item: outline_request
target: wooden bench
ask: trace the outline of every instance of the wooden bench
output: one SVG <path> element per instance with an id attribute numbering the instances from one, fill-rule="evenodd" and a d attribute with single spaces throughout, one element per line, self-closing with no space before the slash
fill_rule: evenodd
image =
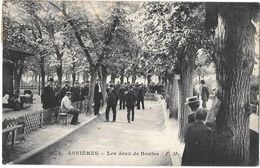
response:
<path id="1" fill-rule="evenodd" d="M 13 126 L 6 128 L 2 130 L 3 138 L 4 141 L 5 139 L 5 144 L 4 144 L 5 146 L 7 142 L 6 139 L 7 141 L 6 135 L 7 137 L 9 133 L 12 132 L 12 138 L 11 143 L 13 150 L 15 146 L 15 143 L 17 132 L 18 129 L 23 128 L 23 125 L 16 125 L 14 126 Z"/>

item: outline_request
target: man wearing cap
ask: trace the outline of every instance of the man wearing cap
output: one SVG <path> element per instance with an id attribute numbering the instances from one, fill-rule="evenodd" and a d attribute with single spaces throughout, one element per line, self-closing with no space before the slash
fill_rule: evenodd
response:
<path id="1" fill-rule="evenodd" d="M 48 81 L 48 83 L 46 87 L 44 87 L 41 97 L 41 100 L 43 105 L 43 109 L 50 109 L 55 108 L 58 104 L 57 99 L 55 95 L 54 88 L 53 90 L 53 85 L 54 81 L 53 78 L 50 78 Z"/>
<path id="2" fill-rule="evenodd" d="M 195 114 L 197 109 L 199 108 L 200 104 L 200 103 L 197 96 L 195 96 L 187 98 L 187 102 L 184 104 L 189 105 L 190 108 L 192 112 L 188 114 L 188 123 L 191 123 L 195 121 Z"/>
<path id="3" fill-rule="evenodd" d="M 102 90 L 100 78 L 99 80 L 98 78 L 94 89 L 94 115 L 99 115 L 100 103 L 102 99 Z"/>
<path id="4" fill-rule="evenodd" d="M 73 117 L 70 124 L 75 125 L 79 124 L 78 120 L 79 110 L 75 109 L 72 105 L 71 100 L 72 93 L 69 91 L 68 91 L 61 101 L 61 103 L 60 108 L 63 113 L 73 114 Z"/>

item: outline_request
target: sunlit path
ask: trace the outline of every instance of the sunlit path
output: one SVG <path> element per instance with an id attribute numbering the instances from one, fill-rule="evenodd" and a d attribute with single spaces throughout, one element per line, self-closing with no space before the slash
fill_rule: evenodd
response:
<path id="1" fill-rule="evenodd" d="M 102 116 L 96 121 L 82 128 L 72 135 L 66 138 L 57 144 L 27 161 L 26 163 L 41 164 L 51 164 L 74 165 L 82 164 L 95 165 L 171 165 L 171 159 L 168 154 L 169 146 L 166 142 L 169 141 L 163 131 L 165 128 L 163 122 L 162 106 L 157 102 L 146 102 L 146 110 L 136 110 L 136 115 L 135 120 L 132 124 L 127 123 L 126 114 L 126 110 L 122 110 L 118 111 L 117 122 L 114 123 L 110 122 L 103 122 L 104 117 Z M 134 155 L 135 152 L 140 154 Z M 120 155 L 120 151 L 123 155 Z"/>

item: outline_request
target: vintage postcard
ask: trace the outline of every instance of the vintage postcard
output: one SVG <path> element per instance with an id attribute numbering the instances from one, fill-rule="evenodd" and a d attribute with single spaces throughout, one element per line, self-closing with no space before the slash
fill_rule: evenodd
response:
<path id="1" fill-rule="evenodd" d="M 2 97 L 2 165 L 65 165 L 106 166 L 255 166 L 259 164 L 259 34 L 260 3 L 222 2 L 129 1 L 98 1 L 14 0 L 3 0 L 2 5 Z"/>

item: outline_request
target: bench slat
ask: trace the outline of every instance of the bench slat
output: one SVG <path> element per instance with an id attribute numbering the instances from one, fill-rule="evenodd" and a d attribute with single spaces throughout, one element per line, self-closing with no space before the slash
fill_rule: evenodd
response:
<path id="1" fill-rule="evenodd" d="M 21 128 L 24 126 L 22 125 L 18 125 L 14 126 L 11 127 L 7 128 L 6 128 L 2 130 L 2 134 L 5 133 L 10 132 L 16 129 Z"/>

